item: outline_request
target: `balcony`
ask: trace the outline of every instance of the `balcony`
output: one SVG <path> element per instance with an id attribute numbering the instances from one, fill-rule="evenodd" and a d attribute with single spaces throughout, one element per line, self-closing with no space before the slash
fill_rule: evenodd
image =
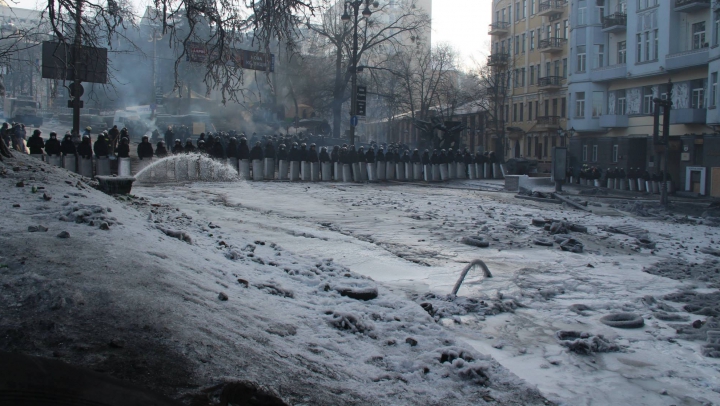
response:
<path id="1" fill-rule="evenodd" d="M 493 66 L 505 66 L 509 64 L 510 60 L 510 54 L 506 53 L 494 53 L 489 56 L 487 65 L 492 67 Z"/>
<path id="2" fill-rule="evenodd" d="M 708 9 L 710 6 L 710 0 L 675 0 L 675 11 L 687 13 L 691 13 Z"/>
<path id="3" fill-rule="evenodd" d="M 549 76 L 545 77 L 538 78 L 538 88 L 542 90 L 556 90 L 562 88 L 562 82 L 564 78 L 560 76 Z"/>
<path id="4" fill-rule="evenodd" d="M 550 16 L 563 13 L 564 10 L 567 6 L 567 1 L 561 0 L 549 0 L 540 2 L 538 16 Z"/>
<path id="5" fill-rule="evenodd" d="M 670 124 L 705 124 L 707 115 L 707 109 L 702 109 L 686 108 L 684 109 L 675 109 L 671 110 L 670 119 Z"/>
<path id="6" fill-rule="evenodd" d="M 620 79 L 625 79 L 627 75 L 627 69 L 626 64 L 618 64 L 591 70 L 591 80 L 597 82 L 608 81 Z"/>
<path id="7" fill-rule="evenodd" d="M 556 129 L 560 128 L 560 124 L 561 116 L 540 116 L 536 118 L 536 125 L 541 128 L 543 128 L 547 130 Z"/>
<path id="8" fill-rule="evenodd" d="M 607 128 L 629 128 L 629 116 L 625 115 L 601 115 L 599 118 L 599 123 L 600 127 Z"/>
<path id="9" fill-rule="evenodd" d="M 552 38 L 544 39 L 539 42 L 538 48 L 541 53 L 551 53 L 562 52 L 565 44 L 567 43 L 567 39 L 563 38 L 559 38 L 551 37 Z"/>
<path id="10" fill-rule="evenodd" d="M 692 67 L 708 66 L 709 60 L 709 48 L 707 47 L 697 49 L 674 54 L 667 55 L 666 60 L 666 70 L 677 70 Z"/>
<path id="11" fill-rule="evenodd" d="M 603 32 L 613 33 L 618 32 L 622 32 L 626 31 L 627 27 L 627 15 L 624 13 L 617 13 L 607 16 L 603 16 L 602 21 Z"/>
<path id="12" fill-rule="evenodd" d="M 509 33 L 510 29 L 510 23 L 506 22 L 496 22 L 489 25 L 489 29 L 488 34 L 491 35 L 504 35 Z"/>

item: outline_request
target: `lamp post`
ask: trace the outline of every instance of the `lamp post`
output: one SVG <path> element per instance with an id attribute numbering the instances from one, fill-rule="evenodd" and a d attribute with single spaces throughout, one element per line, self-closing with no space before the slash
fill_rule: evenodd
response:
<path id="1" fill-rule="evenodd" d="M 351 103 L 350 114 L 351 118 L 356 117 L 357 107 L 356 95 L 357 87 L 358 29 L 360 12 L 360 8 L 364 3 L 365 7 L 361 14 L 365 17 L 369 17 L 373 13 L 370 9 L 370 0 L 353 0 L 355 1 L 346 0 L 344 4 L 344 12 L 341 18 L 342 21 L 347 22 L 354 18 L 353 33 L 353 44 L 351 65 L 349 68 L 351 72 Z M 355 126 L 351 121 L 350 132 L 350 145 L 353 145 L 355 141 Z M 372 3 L 374 7 L 378 7 L 379 3 L 376 1 Z M 353 13 L 352 18 L 348 11 Z"/>

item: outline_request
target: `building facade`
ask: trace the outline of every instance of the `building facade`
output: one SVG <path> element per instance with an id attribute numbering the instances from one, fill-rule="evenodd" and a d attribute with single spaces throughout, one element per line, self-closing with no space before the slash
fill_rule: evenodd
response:
<path id="1" fill-rule="evenodd" d="M 656 174 L 663 166 L 661 150 L 652 142 L 654 99 L 671 99 L 673 105 L 668 152 L 668 172 L 676 188 L 706 194 L 720 195 L 720 138 L 715 131 L 720 125 L 717 90 L 718 74 L 720 70 L 720 13 L 717 1 L 705 0 L 572 0 L 570 8 L 570 52 L 571 70 L 569 74 L 568 89 L 570 120 L 568 126 L 576 130 L 570 144 L 571 164 L 576 171 L 583 165 L 596 166 L 605 171 L 609 168 L 638 169 Z M 668 80 L 672 80 L 672 93 L 669 92 Z"/>
<path id="2" fill-rule="evenodd" d="M 493 20 L 488 32 L 492 36 L 491 51 L 488 61 L 493 76 L 509 78 L 509 80 L 497 80 L 493 82 L 499 89 L 490 103 L 497 103 L 498 116 L 489 119 L 486 131 L 494 141 L 491 148 L 500 153 L 503 147 L 506 159 L 523 157 L 537 159 L 541 171 L 549 170 L 553 146 L 566 146 L 567 138 L 567 80 L 569 72 L 569 28 L 570 8 L 568 2 L 560 0 L 493 0 L 492 8 Z"/>

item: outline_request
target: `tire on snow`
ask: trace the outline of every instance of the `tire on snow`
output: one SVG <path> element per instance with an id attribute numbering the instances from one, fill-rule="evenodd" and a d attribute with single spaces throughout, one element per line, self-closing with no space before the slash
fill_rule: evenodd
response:
<path id="1" fill-rule="evenodd" d="M 469 245 L 481 248 L 485 248 L 489 247 L 489 242 L 484 240 L 484 237 L 470 236 L 468 237 L 463 237 L 462 242 L 463 243 L 467 245 Z"/>
<path id="2" fill-rule="evenodd" d="M 619 328 L 639 328 L 644 326 L 644 319 L 640 316 L 636 314 L 632 313 L 614 313 L 602 317 L 600 320 L 602 323 L 612 327 Z"/>

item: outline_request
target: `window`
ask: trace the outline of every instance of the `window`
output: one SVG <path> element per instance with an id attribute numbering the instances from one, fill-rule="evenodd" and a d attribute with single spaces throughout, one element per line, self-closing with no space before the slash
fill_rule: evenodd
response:
<path id="1" fill-rule="evenodd" d="M 546 62 L 545 72 L 545 76 L 551 76 L 551 62 Z"/>
<path id="2" fill-rule="evenodd" d="M 647 61 L 651 60 L 650 51 L 650 32 L 646 32 L 644 33 L 645 47 L 645 61 Z"/>
<path id="3" fill-rule="evenodd" d="M 531 0 L 530 15 L 534 15 L 536 11 L 536 0 Z"/>
<path id="4" fill-rule="evenodd" d="M 516 2 L 515 5 L 515 21 L 519 21 L 520 19 L 521 13 L 520 6 L 520 2 Z"/>
<path id="5" fill-rule="evenodd" d="M 641 90 L 643 91 L 642 108 L 643 108 L 642 113 L 648 115 L 653 114 L 654 110 L 654 95 L 651 86 L 646 86 Z"/>
<path id="6" fill-rule="evenodd" d="M 720 10 L 716 10 L 714 13 L 713 30 L 713 45 L 716 45 L 714 46 L 720 45 Z"/>
<path id="7" fill-rule="evenodd" d="M 654 60 L 658 60 L 659 58 L 659 30 L 655 29 L 653 33 L 654 37 L 654 44 L 653 48 L 654 50 L 653 54 L 654 56 Z"/>
<path id="8" fill-rule="evenodd" d="M 616 92 L 617 101 L 616 110 L 616 114 L 619 115 L 625 115 L 627 114 L 626 103 L 626 91 L 624 90 L 619 90 L 617 91 Z"/>
<path id="9" fill-rule="evenodd" d="M 498 22 L 503 21 L 501 20 L 500 19 L 500 10 L 496 10 L 495 21 Z"/>
<path id="10" fill-rule="evenodd" d="M 582 160 L 583 162 L 587 162 L 588 160 L 588 156 L 587 145 L 583 145 L 582 150 Z"/>
<path id="11" fill-rule="evenodd" d="M 563 78 L 567 78 L 568 68 L 568 62 L 567 58 L 564 58 L 562 62 L 563 66 L 562 76 Z"/>
<path id="12" fill-rule="evenodd" d="M 563 97 L 561 100 L 561 112 L 560 116 L 564 118 L 566 117 L 566 98 Z"/>
<path id="13" fill-rule="evenodd" d="M 593 66 L 594 69 L 600 68 L 604 66 L 604 45 L 602 44 L 596 44 L 595 46 L 594 44 Z"/>
<path id="14" fill-rule="evenodd" d="M 526 154 L 529 158 L 531 156 L 532 140 L 532 138 L 528 136 L 527 139 L 527 147 Z"/>
<path id="15" fill-rule="evenodd" d="M 537 118 L 539 110 L 539 102 L 537 101 L 535 101 L 535 110 L 534 108 L 536 118 Z"/>
<path id="16" fill-rule="evenodd" d="M 535 67 L 536 66 L 532 65 L 530 67 L 530 72 L 529 83 L 530 85 L 534 85 L 535 83 Z"/>
<path id="17" fill-rule="evenodd" d="M 522 68 L 521 69 L 521 86 L 525 87 L 524 86 L 527 84 L 525 83 L 526 77 L 526 68 L 524 67 Z"/>
<path id="18" fill-rule="evenodd" d="M 638 33 L 637 36 L 637 54 L 636 52 L 637 58 L 637 62 L 642 62 L 642 46 L 643 48 L 642 34 Z"/>
<path id="19" fill-rule="evenodd" d="M 705 107 L 704 98 L 704 94 L 705 88 L 703 80 L 693 80 L 691 83 L 692 92 L 691 99 L 693 109 L 704 109 Z"/>
<path id="20" fill-rule="evenodd" d="M 597 0 L 596 5 L 597 3 L 597 21 L 594 21 L 595 23 L 602 24 L 603 18 L 605 14 L 604 9 L 605 11 L 604 4 L 604 0 Z"/>
<path id="21" fill-rule="evenodd" d="M 542 31 L 541 28 L 538 28 L 537 31 L 537 46 L 539 49 L 540 45 Z"/>
<path id="22" fill-rule="evenodd" d="M 549 116 L 549 102 L 550 101 L 546 100 L 544 102 L 544 113 L 546 117 Z"/>
<path id="23" fill-rule="evenodd" d="M 576 72 L 585 72 L 586 70 L 586 47 L 585 45 L 581 45 L 577 47 L 577 59 Z"/>
<path id="24" fill-rule="evenodd" d="M 523 3 L 522 8 L 522 18 L 526 18 L 527 12 L 527 0 L 523 0 L 522 3 Z"/>
<path id="25" fill-rule="evenodd" d="M 593 145 L 592 150 L 592 162 L 597 162 L 598 160 L 598 145 Z"/>
<path id="26" fill-rule="evenodd" d="M 514 73 L 514 87 L 519 87 L 520 85 L 520 70 L 518 69 L 516 69 Z"/>
<path id="27" fill-rule="evenodd" d="M 693 41 L 692 45 L 692 49 L 700 49 L 705 47 L 705 22 L 704 21 L 692 24 L 692 37 Z"/>
<path id="28" fill-rule="evenodd" d="M 617 145 L 613 145 L 612 148 L 612 161 L 613 163 L 617 163 L 618 162 L 618 158 L 619 146 Z"/>
<path id="29" fill-rule="evenodd" d="M 529 41 L 530 51 L 531 51 L 535 49 L 535 31 L 533 30 L 530 31 L 530 36 Z"/>
<path id="30" fill-rule="evenodd" d="M 524 103 L 520 103 L 519 106 L 519 121 L 524 121 Z"/>
<path id="31" fill-rule="evenodd" d="M 524 53 L 525 53 L 526 47 L 526 35 L 524 32 L 522 35 L 522 43 L 521 52 Z"/>
<path id="32" fill-rule="evenodd" d="M 554 116 L 558 116 L 558 99 L 553 99 L 552 102 L 552 115 Z"/>
<path id="33" fill-rule="evenodd" d="M 512 5 L 508 6 L 508 22 L 511 22 L 512 20 L 512 15 L 513 17 L 512 10 L 512 6 L 510 6 Z"/>
<path id="34" fill-rule="evenodd" d="M 518 120 L 518 108 L 517 104 L 513 104 L 513 122 L 517 122 Z"/>
<path id="35" fill-rule="evenodd" d="M 617 64 L 626 64 L 626 58 L 627 52 L 626 45 L 626 41 L 619 41 L 617 44 Z"/>
<path id="36" fill-rule="evenodd" d="M 580 118 L 584 118 L 585 116 L 585 92 L 578 92 L 577 91 L 576 96 L 575 117 Z"/>
<path id="37" fill-rule="evenodd" d="M 559 77 L 560 75 L 560 60 L 556 60 L 554 63 L 554 76 Z"/>
<path id="38" fill-rule="evenodd" d="M 592 95 L 592 117 L 600 117 L 603 113 L 603 100 L 604 92 L 600 91 L 595 91 Z"/>
<path id="39" fill-rule="evenodd" d="M 718 75 L 717 71 L 711 74 L 711 79 L 710 98 L 709 103 L 711 107 L 716 107 L 717 99 L 718 76 Z"/>
<path id="40" fill-rule="evenodd" d="M 528 120 L 531 121 L 533 120 L 533 115 L 532 102 L 528 102 Z"/>
<path id="41" fill-rule="evenodd" d="M 519 36 L 515 36 L 515 54 L 516 56 L 519 52 L 520 44 L 520 36 L 518 35 Z"/>
<path id="42" fill-rule="evenodd" d="M 555 24 L 555 30 L 554 34 L 555 38 L 560 38 L 561 36 L 561 22 L 560 24 L 559 22 Z"/>
<path id="43" fill-rule="evenodd" d="M 569 25 L 569 20 L 564 20 L 563 37 L 563 38 L 568 39 Z"/>
<path id="44" fill-rule="evenodd" d="M 506 10 L 504 7 L 501 11 L 502 15 L 502 21 L 504 22 L 508 22 L 507 18 L 506 17 Z"/>
<path id="45" fill-rule="evenodd" d="M 653 7 L 658 5 L 658 0 L 637 0 L 638 4 L 638 10 L 643 10 L 648 8 Z"/>
<path id="46" fill-rule="evenodd" d="M 578 19 L 577 21 L 578 25 L 586 25 L 587 23 L 587 4 L 586 0 L 579 0 L 578 7 Z"/>

